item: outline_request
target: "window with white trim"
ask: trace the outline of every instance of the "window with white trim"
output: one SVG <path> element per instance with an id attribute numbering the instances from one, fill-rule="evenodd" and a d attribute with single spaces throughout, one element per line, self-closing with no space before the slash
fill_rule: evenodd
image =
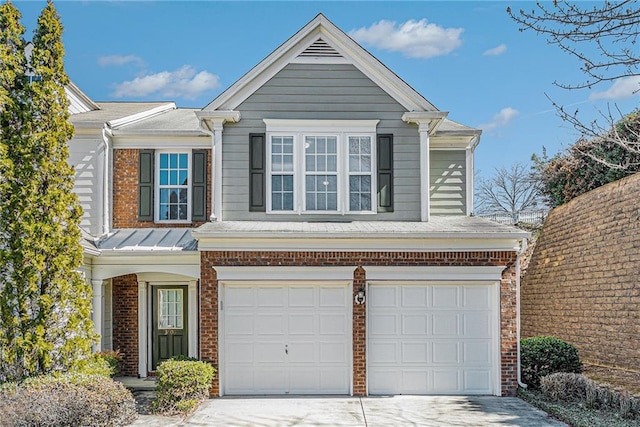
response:
<path id="1" fill-rule="evenodd" d="M 190 182 L 191 170 L 190 160 L 191 156 L 191 152 L 157 152 L 156 164 L 158 165 L 156 169 L 157 173 L 156 185 L 156 221 L 165 222 L 185 222 L 191 220 L 191 186 Z"/>
<path id="2" fill-rule="evenodd" d="M 263 119 L 267 126 L 267 213 L 340 213 L 376 213 L 373 192 L 375 188 L 375 130 L 378 120 L 287 120 Z"/>

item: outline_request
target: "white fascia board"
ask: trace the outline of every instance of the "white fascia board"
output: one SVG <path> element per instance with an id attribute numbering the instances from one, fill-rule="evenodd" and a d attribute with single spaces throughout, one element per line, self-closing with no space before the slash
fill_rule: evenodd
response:
<path id="1" fill-rule="evenodd" d="M 122 137 L 133 136 L 131 137 L 148 136 L 154 136 L 177 137 L 191 136 L 202 137 L 209 137 L 206 133 L 199 129 L 185 130 L 161 130 L 157 129 L 133 130 L 121 129 L 123 130 L 116 130 L 112 131 L 112 136 Z"/>
<path id="2" fill-rule="evenodd" d="M 108 127 L 114 130 L 120 127 L 126 126 L 168 111 L 177 109 L 176 103 L 171 102 L 139 113 L 134 114 L 121 118 L 105 122 Z"/>
<path id="3" fill-rule="evenodd" d="M 216 271 L 218 281 L 298 281 L 305 280 L 320 281 L 353 280 L 353 274 L 358 265 L 348 266 L 301 267 L 285 266 L 212 266 Z"/>
<path id="4" fill-rule="evenodd" d="M 86 95 L 73 81 L 69 80 L 68 86 L 65 86 L 65 90 L 69 91 L 72 95 L 79 99 L 83 103 L 84 103 L 86 107 L 89 111 L 99 110 L 100 108 L 98 104 L 97 104 Z"/>
<path id="5" fill-rule="evenodd" d="M 506 266 L 371 266 L 363 265 L 366 275 L 367 281 L 423 281 L 427 282 L 438 281 L 481 281 L 488 282 L 500 280 L 503 272 Z"/>
<path id="6" fill-rule="evenodd" d="M 215 110 L 220 108 L 235 109 L 259 88 L 287 65 L 296 61 L 297 56 L 320 36 L 339 52 L 351 63 L 409 111 L 437 111 L 436 107 L 428 101 L 377 59 L 358 44 L 321 14 L 316 17 L 210 103 L 203 110 Z"/>
<path id="7" fill-rule="evenodd" d="M 204 133 L 200 133 L 196 135 L 175 135 L 172 137 L 165 134 L 154 137 L 148 133 L 141 135 L 130 135 L 124 136 L 118 135 L 118 137 L 113 139 L 113 148 L 118 149 L 207 149 L 211 149 L 210 137 Z"/>
<path id="8" fill-rule="evenodd" d="M 189 253 L 178 253 L 174 252 L 168 253 L 132 253 L 128 251 L 113 254 L 117 251 L 104 251 L 101 257 L 94 258 L 92 265 L 92 278 L 96 280 L 105 280 L 110 278 L 128 274 L 149 273 L 160 273 L 175 274 L 187 277 L 196 278 L 200 278 L 200 253 L 193 251 L 189 251 Z"/>
<path id="9" fill-rule="evenodd" d="M 361 252 L 394 251 L 410 251 L 414 252 L 433 251 L 518 251 L 520 238 L 477 238 L 473 239 L 453 238 L 402 238 L 388 239 L 378 238 L 364 239 L 356 237 L 336 238 L 322 238 L 306 236 L 299 238 L 283 238 L 281 233 L 277 236 L 256 238 L 256 235 L 232 238 L 228 236 L 212 238 L 199 238 L 198 245 L 198 251 L 222 251 L 226 250 L 239 251 L 338 251 Z"/>

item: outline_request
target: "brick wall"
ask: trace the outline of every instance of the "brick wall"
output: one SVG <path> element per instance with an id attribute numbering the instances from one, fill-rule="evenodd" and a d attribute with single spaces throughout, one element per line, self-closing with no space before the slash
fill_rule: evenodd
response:
<path id="1" fill-rule="evenodd" d="M 516 375 L 516 325 L 514 264 L 517 253 L 505 251 L 479 252 L 313 252 L 273 252 L 213 251 L 201 253 L 201 287 L 200 350 L 202 359 L 218 365 L 218 282 L 214 266 L 354 266 L 353 287 L 354 294 L 366 281 L 366 272 L 361 265 L 394 266 L 491 266 L 508 265 L 501 281 L 501 378 L 502 395 L 513 396 L 517 388 Z M 353 304 L 353 382 L 355 395 L 363 395 L 366 391 L 366 304 L 360 305 Z M 216 377 L 211 392 L 213 396 L 219 396 L 219 383 Z"/>
<path id="2" fill-rule="evenodd" d="M 113 350 L 119 350 L 123 355 L 124 368 L 122 374 L 128 376 L 138 376 L 138 289 L 137 276 L 133 274 L 128 275 L 116 277 L 112 279 L 113 334 Z"/>
<path id="3" fill-rule="evenodd" d="M 113 149 L 113 217 L 112 221 L 114 229 L 125 228 L 178 227 L 195 227 L 203 224 L 203 222 L 195 222 L 183 224 L 179 223 L 156 223 L 152 222 L 138 221 L 138 181 L 139 159 L 139 150 L 135 149 Z M 211 150 L 207 150 L 207 219 L 211 214 L 211 187 L 212 183 L 211 174 Z"/>
<path id="4" fill-rule="evenodd" d="M 539 335 L 553 335 L 576 345 L 583 360 L 594 363 L 636 370 L 640 368 L 640 173 L 587 193 L 552 211 L 546 221 L 522 283 L 522 332 L 524 337 Z"/>

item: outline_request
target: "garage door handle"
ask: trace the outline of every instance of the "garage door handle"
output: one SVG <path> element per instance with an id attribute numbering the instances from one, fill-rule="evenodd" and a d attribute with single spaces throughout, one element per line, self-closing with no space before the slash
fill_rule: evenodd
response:
<path id="1" fill-rule="evenodd" d="M 288 345 L 285 345 L 285 354 L 289 355 L 288 354 Z"/>

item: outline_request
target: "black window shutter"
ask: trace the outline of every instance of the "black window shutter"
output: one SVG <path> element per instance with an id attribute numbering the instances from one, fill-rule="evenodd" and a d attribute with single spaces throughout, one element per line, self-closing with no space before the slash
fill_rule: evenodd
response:
<path id="1" fill-rule="evenodd" d="M 265 181 L 266 169 L 265 165 L 266 161 L 266 153 L 265 134 L 250 134 L 249 157 L 249 212 L 266 212 L 266 199 L 265 194 L 266 190 Z"/>
<path id="2" fill-rule="evenodd" d="M 377 212 L 394 212 L 393 202 L 394 198 L 393 185 L 393 135 L 389 134 L 381 134 L 377 136 L 377 183 L 378 187 L 377 200 Z"/>
<path id="3" fill-rule="evenodd" d="M 207 150 L 193 150 L 192 155 L 192 221 L 206 221 L 206 210 L 207 180 Z"/>
<path id="4" fill-rule="evenodd" d="M 138 221 L 154 221 L 154 211 L 153 207 L 154 201 L 154 150 L 139 150 L 139 169 L 138 192 Z"/>

